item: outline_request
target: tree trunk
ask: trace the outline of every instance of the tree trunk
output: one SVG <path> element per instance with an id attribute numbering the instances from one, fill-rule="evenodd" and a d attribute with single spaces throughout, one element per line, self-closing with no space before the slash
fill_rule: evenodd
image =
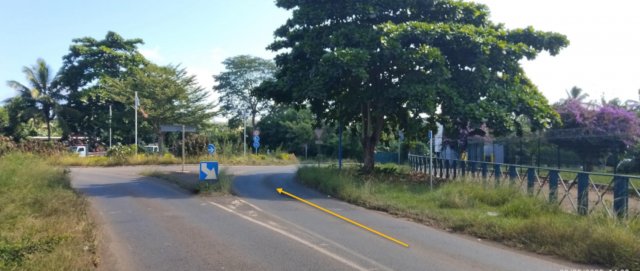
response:
<path id="1" fill-rule="evenodd" d="M 251 115 L 252 113 L 252 117 L 251 121 L 252 127 L 254 130 L 256 129 L 255 122 L 257 112 L 252 112 Z"/>
<path id="2" fill-rule="evenodd" d="M 164 133 L 159 130 L 161 129 L 156 129 L 156 131 L 158 142 L 158 146 L 159 154 L 161 154 L 163 153 L 165 148 L 164 145 Z"/>
<path id="3" fill-rule="evenodd" d="M 47 134 L 48 140 L 50 143 L 51 139 L 51 130 L 50 123 L 52 118 L 50 116 L 50 110 L 48 106 L 44 106 L 44 111 L 43 111 L 46 124 L 47 128 Z"/>
<path id="4" fill-rule="evenodd" d="M 382 131 L 382 127 L 384 123 L 384 119 L 382 115 L 379 116 L 375 115 L 372 116 L 371 103 L 366 103 L 368 104 L 362 106 L 363 110 L 363 135 L 362 139 L 363 151 L 363 166 L 361 171 L 366 174 L 372 173 L 375 165 L 375 148 L 380 138 Z"/>
<path id="5" fill-rule="evenodd" d="M 47 129 L 47 133 L 49 143 L 51 140 L 51 132 L 50 121 L 48 118 L 46 121 Z"/>

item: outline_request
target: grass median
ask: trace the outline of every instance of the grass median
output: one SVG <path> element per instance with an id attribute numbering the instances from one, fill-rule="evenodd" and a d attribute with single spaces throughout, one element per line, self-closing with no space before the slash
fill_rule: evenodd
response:
<path id="1" fill-rule="evenodd" d="M 625 221 L 617 221 L 596 213 L 588 218 L 563 212 L 557 205 L 548 203 L 543 200 L 525 195 L 520 190 L 506 186 L 487 186 L 477 182 L 461 180 L 443 184 L 431 191 L 428 184 L 415 179 L 405 173 L 398 173 L 391 170 L 379 170 L 371 175 L 360 175 L 356 169 L 346 169 L 306 167 L 298 170 L 298 180 L 302 183 L 338 198 L 364 207 L 379 210 L 452 231 L 470 234 L 478 237 L 497 241 L 512 246 L 543 254 L 554 255 L 580 263 L 595 264 L 618 269 L 640 270 L 640 224 L 639 220 Z"/>
<path id="2" fill-rule="evenodd" d="M 0 157 L 0 270 L 83 270 L 94 269 L 98 262 L 96 254 L 95 228 L 88 214 L 88 202 L 71 189 L 69 179 L 63 169 L 50 166 L 43 160 L 32 155 L 20 154 L 12 154 Z"/>
<path id="3" fill-rule="evenodd" d="M 192 172 L 170 172 L 155 170 L 147 170 L 142 172 L 139 174 L 146 176 L 155 177 L 174 184 L 192 193 L 200 195 L 228 195 L 232 194 L 231 188 L 233 176 L 227 174 L 224 170 L 220 171 L 217 180 L 205 182 L 199 180 L 197 174 Z"/>

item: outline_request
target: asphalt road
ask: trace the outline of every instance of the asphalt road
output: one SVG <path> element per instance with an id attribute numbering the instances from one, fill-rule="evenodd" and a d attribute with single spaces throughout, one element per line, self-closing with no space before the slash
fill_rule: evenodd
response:
<path id="1" fill-rule="evenodd" d="M 305 187 L 293 181 L 294 167 L 230 167 L 229 171 L 237 176 L 233 188 L 237 196 L 215 197 L 193 196 L 175 186 L 150 177 L 139 176 L 143 167 L 123 167 L 119 168 L 72 168 L 72 185 L 89 198 L 101 231 L 102 259 L 100 269 L 109 270 L 564 270 L 583 267 L 550 258 L 514 250 L 486 241 L 449 233 L 375 211 L 368 210 L 339 201 Z M 276 192 L 278 187 L 409 244 L 408 249 Z M 153 168 L 170 171 L 180 169 L 174 166 Z M 195 172 L 196 168 L 191 165 L 188 169 Z"/>

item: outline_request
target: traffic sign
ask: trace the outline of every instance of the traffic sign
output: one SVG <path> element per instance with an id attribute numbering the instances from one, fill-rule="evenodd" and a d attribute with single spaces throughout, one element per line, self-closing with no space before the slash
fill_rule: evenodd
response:
<path id="1" fill-rule="evenodd" d="M 215 153 L 216 149 L 214 144 L 208 144 L 207 149 L 209 154 L 212 155 Z"/>
<path id="2" fill-rule="evenodd" d="M 321 128 L 316 128 L 314 131 L 316 138 L 315 143 L 317 144 L 321 144 L 324 142 L 321 139 L 324 132 L 325 131 Z"/>
<path id="3" fill-rule="evenodd" d="M 259 141 L 254 141 L 253 143 L 253 147 L 256 149 L 257 149 L 261 146 L 260 145 Z"/>
<path id="4" fill-rule="evenodd" d="M 199 180 L 216 180 L 218 177 L 218 162 L 208 161 L 203 161 L 205 162 L 200 162 L 200 169 Z"/>
<path id="5" fill-rule="evenodd" d="M 260 132 L 259 130 L 254 130 L 253 133 L 254 136 L 259 136 Z"/>
<path id="6" fill-rule="evenodd" d="M 254 136 L 253 139 L 254 142 L 260 142 L 260 137 L 258 136 Z"/>
<path id="7" fill-rule="evenodd" d="M 401 130 L 398 131 L 399 139 L 400 141 L 404 141 L 405 136 L 403 131 Z"/>

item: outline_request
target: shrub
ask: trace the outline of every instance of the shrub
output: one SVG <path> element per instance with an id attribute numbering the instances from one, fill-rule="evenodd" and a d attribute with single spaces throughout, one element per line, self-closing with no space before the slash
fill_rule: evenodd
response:
<path id="1" fill-rule="evenodd" d="M 118 144 L 116 145 L 111 147 L 107 152 L 107 156 L 115 160 L 122 161 L 123 161 L 132 156 L 136 153 L 136 149 L 137 149 L 135 145 L 124 145 Z"/>
<path id="2" fill-rule="evenodd" d="M 14 141 L 7 137 L 0 137 L 0 156 L 2 156 L 15 151 L 17 150 L 17 147 Z"/>

